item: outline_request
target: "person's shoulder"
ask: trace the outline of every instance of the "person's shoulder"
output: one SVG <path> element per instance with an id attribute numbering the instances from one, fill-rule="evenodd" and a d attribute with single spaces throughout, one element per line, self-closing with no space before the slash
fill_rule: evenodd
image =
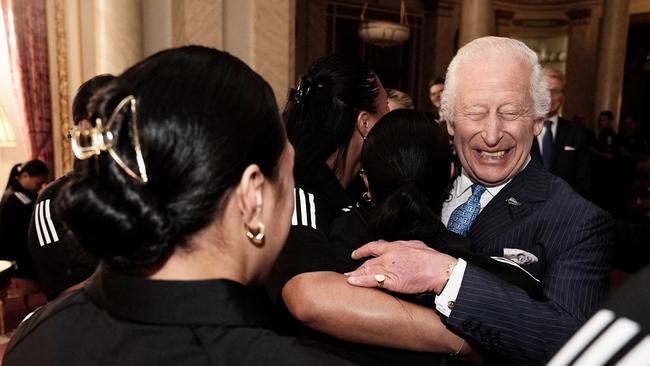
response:
<path id="1" fill-rule="evenodd" d="M 580 222 L 585 223 L 591 222 L 598 227 L 613 227 L 614 223 L 614 219 L 610 214 L 582 196 L 573 189 L 567 182 L 556 176 L 552 176 L 551 181 L 549 195 L 546 204 L 553 208 L 551 220 L 558 222 L 566 222 L 570 221 L 576 223 Z"/>
<path id="2" fill-rule="evenodd" d="M 573 215 L 580 211 L 583 217 L 592 217 L 594 216 L 603 217 L 610 221 L 612 220 L 610 215 L 605 211 L 583 197 L 578 193 L 565 181 L 561 178 L 549 172 L 538 164 L 538 163 L 531 161 L 523 174 L 524 178 L 522 184 L 528 186 L 529 190 L 534 184 L 536 189 L 543 190 L 546 192 L 540 195 L 545 196 L 544 205 L 550 205 L 554 207 L 553 213 L 556 218 L 561 218 L 568 214 Z"/>
<path id="3" fill-rule="evenodd" d="M 8 191 L 2 201 L 3 205 L 7 207 L 16 206 L 27 206 L 33 203 L 33 199 L 28 195 L 24 192 L 11 190 L 12 191 Z"/>
<path id="4" fill-rule="evenodd" d="M 11 340 L 7 348 L 7 355 L 10 355 L 19 348 L 26 339 L 34 338 L 36 344 L 40 341 L 45 341 L 48 339 L 59 339 L 62 333 L 72 324 L 80 322 L 79 312 L 75 311 L 76 308 L 87 306 L 92 306 L 84 289 L 79 289 L 50 302 L 34 311 L 26 317 L 12 335 Z"/>

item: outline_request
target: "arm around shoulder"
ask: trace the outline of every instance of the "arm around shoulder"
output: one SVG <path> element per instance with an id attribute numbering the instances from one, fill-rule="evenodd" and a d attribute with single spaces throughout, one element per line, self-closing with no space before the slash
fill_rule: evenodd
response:
<path id="1" fill-rule="evenodd" d="M 332 272 L 312 272 L 299 275 L 291 279 L 285 286 L 282 293 L 283 299 L 292 315 L 309 327 L 347 341 L 378 346 L 425 352 L 456 353 L 464 341 L 445 327 L 435 310 L 410 303 L 377 289 L 356 287 L 348 284 L 344 275 Z"/>

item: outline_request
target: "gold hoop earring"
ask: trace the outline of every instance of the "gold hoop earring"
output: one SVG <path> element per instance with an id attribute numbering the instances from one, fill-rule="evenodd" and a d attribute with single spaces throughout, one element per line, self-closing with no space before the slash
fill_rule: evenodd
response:
<path id="1" fill-rule="evenodd" d="M 374 200 L 370 195 L 368 191 L 367 191 L 362 194 L 362 199 L 366 202 L 374 206 Z"/>
<path id="2" fill-rule="evenodd" d="M 246 235 L 246 236 L 253 244 L 257 245 L 261 245 L 264 243 L 265 235 L 265 225 L 260 221 L 257 228 L 256 232 L 252 232 L 251 228 L 246 225 L 245 226 L 247 230 Z"/>

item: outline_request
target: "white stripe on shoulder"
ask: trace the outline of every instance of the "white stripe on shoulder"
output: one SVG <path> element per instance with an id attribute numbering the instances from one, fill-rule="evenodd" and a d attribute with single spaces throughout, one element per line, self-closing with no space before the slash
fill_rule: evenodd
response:
<path id="1" fill-rule="evenodd" d="M 51 240 L 49 235 L 45 224 L 44 211 L 44 206 L 45 205 L 41 204 L 38 211 L 39 219 L 41 224 L 42 232 L 44 236 L 45 240 L 45 244 L 50 244 Z"/>
<path id="2" fill-rule="evenodd" d="M 55 227 L 53 222 L 51 218 L 50 203 L 51 199 L 47 199 L 45 202 L 45 207 L 47 223 L 49 228 L 50 232 L 52 235 L 53 242 L 55 242 L 59 241 L 59 238 Z"/>
<path id="3" fill-rule="evenodd" d="M 295 188 L 293 189 L 294 201 L 294 209 L 293 209 L 291 225 L 294 226 L 298 225 L 297 220 L 297 189 Z"/>
<path id="4" fill-rule="evenodd" d="M 304 190 L 300 189 L 299 188 L 300 208 L 300 225 L 305 226 L 309 225 L 308 224 L 307 217 L 307 209 L 306 204 L 307 206 L 306 198 Z"/>
<path id="5" fill-rule="evenodd" d="M 650 336 L 646 336 L 623 357 L 615 366 L 631 366 L 650 365 L 650 360 L 648 356 L 650 354 Z"/>
<path id="6" fill-rule="evenodd" d="M 32 199 L 25 194 L 21 192 L 14 192 L 14 194 L 22 203 L 26 205 L 31 203 L 32 201 Z"/>
<path id="7" fill-rule="evenodd" d="M 641 329 L 639 324 L 627 318 L 619 318 L 598 337 L 591 345 L 574 363 L 575 366 L 583 366 L 604 365 L 610 359 L 634 337 Z"/>
<path id="8" fill-rule="evenodd" d="M 42 234 L 41 233 L 41 228 L 40 221 L 38 213 L 39 211 L 39 207 L 43 205 L 43 202 L 39 202 L 36 207 L 33 216 L 34 218 L 35 228 L 37 235 L 39 243 L 41 247 L 45 245 Z"/>
<path id="9" fill-rule="evenodd" d="M 310 193 L 308 193 L 309 203 L 310 213 L 311 227 L 316 230 L 316 214 L 315 210 L 316 210 L 314 199 L 314 194 Z"/>
<path id="10" fill-rule="evenodd" d="M 611 310 L 603 309 L 594 315 L 565 345 L 551 360 L 546 366 L 560 366 L 569 365 L 572 360 L 604 329 L 610 324 L 615 317 L 615 315 Z"/>

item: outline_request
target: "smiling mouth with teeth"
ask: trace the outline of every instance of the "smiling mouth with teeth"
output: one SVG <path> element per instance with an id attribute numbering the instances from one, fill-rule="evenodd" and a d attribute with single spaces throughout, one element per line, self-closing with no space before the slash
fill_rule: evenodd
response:
<path id="1" fill-rule="evenodd" d="M 495 152 L 479 151 L 479 152 L 482 157 L 493 159 L 499 158 L 505 155 L 509 150 L 502 150 L 500 151 Z"/>

